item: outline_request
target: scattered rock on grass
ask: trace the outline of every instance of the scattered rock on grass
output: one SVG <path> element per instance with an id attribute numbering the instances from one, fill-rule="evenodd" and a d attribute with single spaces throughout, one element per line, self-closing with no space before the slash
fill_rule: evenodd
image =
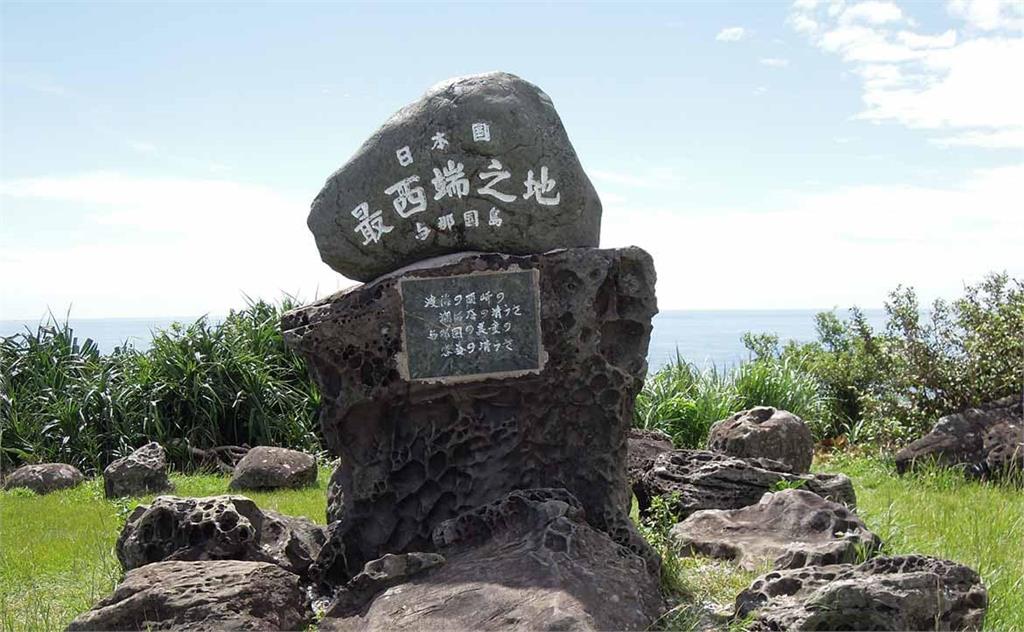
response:
<path id="1" fill-rule="evenodd" d="M 257 446 L 248 451 L 235 467 L 233 477 L 229 485 L 231 490 L 247 490 L 285 488 L 296 488 L 314 484 L 317 478 L 317 467 L 315 457 L 299 451 L 279 447 Z"/>
<path id="2" fill-rule="evenodd" d="M 324 543 L 323 529 L 306 518 L 286 516 L 271 511 L 263 512 L 247 497 L 227 495 L 201 498 L 157 497 L 150 506 L 139 506 L 128 519 L 117 541 L 116 550 L 119 559 L 126 570 L 166 560 L 207 560 L 230 559 L 269 562 L 300 575 L 306 571 Z"/>
<path id="3" fill-rule="evenodd" d="M 39 494 L 46 494 L 61 489 L 75 487 L 84 481 L 84 476 L 78 469 L 71 465 L 60 463 L 45 463 L 21 466 L 8 476 L 4 484 L 4 489 L 27 488 Z"/>
<path id="4" fill-rule="evenodd" d="M 766 459 L 743 459 L 702 450 L 674 450 L 657 455 L 651 467 L 642 476 L 635 489 L 641 511 L 646 511 L 655 497 L 662 497 L 669 501 L 671 510 L 680 519 L 684 519 L 696 511 L 708 509 L 737 509 L 757 503 L 766 492 L 778 491 L 779 487 L 799 487 L 828 499 L 852 507 L 856 504 L 852 484 L 843 474 L 792 475 L 784 464 Z"/>
<path id="5" fill-rule="evenodd" d="M 313 618 L 297 576 L 273 564 L 247 561 L 224 560 L 199 562 L 169 561 L 150 564 L 129 571 L 114 593 L 77 618 L 69 625 L 68 630 L 295 630 L 302 630 Z"/>
<path id="6" fill-rule="evenodd" d="M 585 522 L 581 503 L 562 488 L 513 491 L 498 501 L 470 511 L 438 525 L 433 538 L 446 562 L 410 576 L 407 582 L 388 587 L 371 598 L 359 614 L 338 618 L 328 616 L 321 623 L 321 630 L 412 630 L 435 629 L 483 630 L 644 630 L 665 611 L 657 577 L 647 570 L 644 560 Z"/>
<path id="7" fill-rule="evenodd" d="M 136 450 L 128 456 L 114 461 L 103 471 L 105 494 L 107 498 L 144 495 L 169 491 L 174 489 L 168 478 L 165 448 L 155 442 L 150 442 Z"/>
<path id="8" fill-rule="evenodd" d="M 857 562 L 858 556 L 872 554 L 880 544 L 879 538 L 867 529 L 864 523 L 844 506 L 830 501 L 808 491 L 789 489 L 774 493 L 766 493 L 757 504 L 735 510 L 705 510 L 696 512 L 671 529 L 670 536 L 677 547 L 685 554 L 698 554 L 734 560 L 748 570 L 754 570 L 766 562 L 774 563 L 774 568 L 795 568 L 803 566 Z"/>
<path id="9" fill-rule="evenodd" d="M 782 462 L 789 466 L 795 474 L 808 473 L 813 458 L 814 442 L 809 428 L 799 417 L 787 411 L 765 406 L 759 406 L 733 415 L 717 422 L 711 428 L 708 440 L 709 450 L 743 458 L 766 458 Z"/>
<path id="10" fill-rule="evenodd" d="M 665 433 L 657 430 L 647 430 L 635 428 L 630 428 L 627 440 L 627 478 L 631 488 L 636 486 L 644 472 L 652 466 L 656 455 L 674 449 L 671 437 Z"/>
<path id="11" fill-rule="evenodd" d="M 953 562 L 924 556 L 910 555 L 891 557 L 878 557 L 857 566 L 849 565 L 814 566 L 790 570 L 774 571 L 760 577 L 737 597 L 735 617 L 739 620 L 752 617 L 744 629 L 753 632 L 787 630 L 980 630 L 987 610 L 987 593 L 977 573 L 968 567 Z"/>
<path id="12" fill-rule="evenodd" d="M 1000 476 L 1008 472 L 1024 472 L 1024 413 L 1020 396 L 1010 396 L 982 406 L 940 418 L 929 433 L 900 450 L 895 457 L 897 470 L 901 474 L 920 465 L 934 462 L 941 466 L 962 468 L 966 473 L 983 477 Z"/>

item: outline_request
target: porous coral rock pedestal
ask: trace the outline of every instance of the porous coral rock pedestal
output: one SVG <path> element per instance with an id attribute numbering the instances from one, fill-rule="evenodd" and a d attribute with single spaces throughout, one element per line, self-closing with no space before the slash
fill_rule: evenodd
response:
<path id="1" fill-rule="evenodd" d="M 332 479 L 329 540 L 315 566 L 322 579 L 338 585 L 360 571 L 365 563 L 388 553 L 432 550 L 433 528 L 461 513 L 494 501 L 513 489 L 563 487 L 581 501 L 588 523 L 645 558 L 652 573 L 658 566 L 657 556 L 636 532 L 627 514 L 630 493 L 626 479 L 626 440 L 635 398 L 644 381 L 652 315 L 656 314 L 655 273 L 650 255 L 637 248 L 607 250 L 579 248 L 525 256 L 473 253 L 425 262 L 288 313 L 283 318 L 286 343 L 306 357 L 322 396 L 320 419 L 324 437 L 342 462 Z M 537 272 L 541 361 L 540 369 L 502 376 L 417 380 L 403 376 L 403 306 L 399 280 L 527 270 Z"/>

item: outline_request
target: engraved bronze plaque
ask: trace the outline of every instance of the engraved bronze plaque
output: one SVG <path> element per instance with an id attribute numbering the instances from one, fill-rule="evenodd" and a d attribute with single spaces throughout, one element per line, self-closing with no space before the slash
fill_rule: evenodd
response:
<path id="1" fill-rule="evenodd" d="M 517 270 L 428 278 L 402 278 L 398 285 L 402 299 L 404 355 L 400 363 L 408 380 L 459 381 L 488 377 L 514 376 L 542 370 L 545 356 L 541 345 L 538 270 Z"/>

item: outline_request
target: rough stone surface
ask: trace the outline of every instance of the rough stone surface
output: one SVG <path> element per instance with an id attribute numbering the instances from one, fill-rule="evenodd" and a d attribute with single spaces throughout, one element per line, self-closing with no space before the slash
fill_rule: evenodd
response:
<path id="1" fill-rule="evenodd" d="M 126 570 L 166 560 L 207 560 L 230 559 L 269 562 L 300 575 L 306 572 L 324 543 L 323 529 L 305 518 L 286 516 L 271 511 L 263 512 L 247 497 L 227 495 L 201 498 L 157 497 L 150 506 L 138 506 L 128 519 L 117 541 L 116 550 L 119 559 Z"/>
<path id="2" fill-rule="evenodd" d="M 174 489 L 167 476 L 166 450 L 156 442 L 150 442 L 136 450 L 126 457 L 116 460 L 107 466 L 103 473 L 105 493 L 107 498 L 143 495 L 168 491 Z"/>
<path id="3" fill-rule="evenodd" d="M 869 531 L 862 521 L 844 506 L 827 500 L 813 493 L 796 489 L 788 490 L 765 494 L 757 504 L 734 510 L 703 510 L 694 513 L 671 529 L 670 536 L 680 552 L 734 560 L 748 570 L 755 570 L 766 563 L 772 563 L 774 568 L 794 568 L 806 566 L 857 562 L 859 555 L 871 554 L 878 549 L 881 540 Z"/>
<path id="4" fill-rule="evenodd" d="M 903 473 L 920 464 L 934 462 L 942 466 L 963 468 L 967 473 L 983 477 L 998 476 L 1008 471 L 1024 472 L 1024 419 L 1021 396 L 1010 396 L 983 406 L 940 418 L 929 433 L 900 450 L 895 457 L 898 472 Z"/>
<path id="5" fill-rule="evenodd" d="M 67 630 L 177 630 L 186 631 L 253 630 L 302 630 L 313 618 L 297 576 L 271 564 L 245 561 L 168 561 L 148 565 L 129 571 L 114 593 L 72 622 Z"/>
<path id="6" fill-rule="evenodd" d="M 329 540 L 315 566 L 327 582 L 342 584 L 361 570 L 364 564 L 385 554 L 432 550 L 431 532 L 438 524 L 467 510 L 494 501 L 513 489 L 554 486 L 569 489 L 585 506 L 588 523 L 645 556 L 654 570 L 658 559 L 638 534 L 627 516 L 626 441 L 636 395 L 646 374 L 646 354 L 655 306 L 653 261 L 640 249 L 615 250 L 573 249 L 524 257 L 490 254 L 466 254 L 405 272 L 406 277 L 435 276 L 516 269 L 538 269 L 542 343 L 548 358 L 542 372 L 510 378 L 444 383 L 409 381 L 400 376 L 398 359 L 402 351 L 402 315 L 397 276 L 386 277 L 286 314 L 282 320 L 287 343 L 305 356 L 322 395 L 320 422 L 327 443 L 340 458 L 340 470 L 332 477 Z"/>
<path id="7" fill-rule="evenodd" d="M 314 484 L 318 473 L 315 457 L 299 451 L 283 448 L 264 446 L 258 446 L 251 449 L 236 465 L 229 487 L 233 490 L 296 488 Z"/>
<path id="8" fill-rule="evenodd" d="M 842 474 L 828 474 L 800 475 L 789 473 L 786 465 L 766 459 L 743 459 L 702 450 L 672 450 L 658 455 L 650 468 L 641 477 L 635 489 L 641 511 L 646 511 L 654 497 L 661 496 L 671 500 L 671 508 L 680 519 L 684 519 L 696 511 L 708 509 L 737 509 L 757 503 L 765 493 L 775 491 L 778 483 L 800 484 L 801 488 L 838 503 L 854 507 L 856 502 L 851 481 Z"/>
<path id="9" fill-rule="evenodd" d="M 652 467 L 655 457 L 674 448 L 671 438 L 666 434 L 660 431 L 631 428 L 628 435 L 627 454 L 627 477 L 631 490 L 635 488 L 643 474 Z"/>
<path id="10" fill-rule="evenodd" d="M 517 490 L 498 501 L 439 524 L 434 537 L 446 562 L 410 577 L 409 581 L 389 587 L 378 594 L 356 615 L 322 620 L 322 630 L 645 630 L 665 611 L 657 578 L 649 573 L 644 561 L 585 522 L 582 504 L 564 490 Z"/>
<path id="11" fill-rule="evenodd" d="M 566 247 L 593 247 L 599 244 L 601 201 L 582 168 L 550 98 L 536 86 L 508 73 L 490 73 L 452 79 L 432 87 L 422 98 L 399 111 L 365 142 L 348 163 L 331 176 L 313 203 L 308 222 L 324 262 L 347 277 L 365 282 L 411 263 L 447 253 L 473 251 L 531 254 Z M 365 202 L 369 215 L 381 210 L 382 227 L 377 239 L 368 241 L 352 212 Z M 442 198 L 433 182 L 447 171 L 462 172 L 466 183 L 449 189 L 442 184 Z M 526 184 L 532 170 L 534 182 L 545 176 L 555 184 L 542 186 L 541 200 L 558 202 L 548 205 L 529 195 Z M 408 184 L 409 191 L 403 206 L 398 193 L 386 190 L 412 177 L 419 179 Z M 487 124 L 489 140 L 474 139 L 474 124 Z M 440 229 L 439 220 L 450 213 L 455 221 L 451 228 Z M 403 165 L 397 152 L 406 147 L 413 162 Z M 465 212 L 478 211 L 478 226 L 465 221 Z M 417 222 L 430 229 L 423 239 L 418 238 Z M 508 172 L 509 177 L 495 183 L 492 173 Z M 440 143 L 434 139 L 438 133 L 445 135 Z"/>
<path id="12" fill-rule="evenodd" d="M 809 471 L 813 456 L 814 442 L 810 430 L 799 417 L 787 411 L 767 406 L 759 406 L 733 415 L 714 424 L 709 432 L 708 445 L 709 450 L 743 458 L 753 458 L 762 457 L 782 462 L 790 466 L 794 473 L 801 474 Z"/>
<path id="13" fill-rule="evenodd" d="M 359 615 L 370 601 L 379 593 L 393 586 L 409 581 L 411 577 L 444 563 L 444 557 L 435 553 L 410 552 L 399 554 L 387 554 L 381 558 L 368 562 L 361 571 L 339 590 L 325 616 L 333 618 L 344 618 Z"/>
<path id="14" fill-rule="evenodd" d="M 757 579 L 736 598 L 736 619 L 742 619 L 753 613 L 752 621 L 744 629 L 754 632 L 789 630 L 981 630 L 987 606 L 987 593 L 977 573 L 968 567 L 949 561 L 922 556 L 877 557 L 858 566 L 846 565 L 815 566 L 790 570 L 773 571 Z"/>
<path id="15" fill-rule="evenodd" d="M 56 463 L 45 463 L 41 464 L 24 465 L 12 472 L 6 479 L 4 483 L 4 489 L 27 488 L 39 494 L 46 494 L 56 490 L 74 487 L 84 481 L 84 476 L 78 469 L 68 464 Z"/>

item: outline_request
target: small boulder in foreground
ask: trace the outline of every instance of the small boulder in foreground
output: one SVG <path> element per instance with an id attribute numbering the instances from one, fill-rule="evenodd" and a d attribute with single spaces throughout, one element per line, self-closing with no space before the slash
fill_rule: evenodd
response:
<path id="1" fill-rule="evenodd" d="M 68 627 L 68 631 L 89 630 L 153 630 L 198 631 L 241 630 L 303 630 L 313 616 L 296 576 L 273 564 L 245 561 L 221 560 L 217 561 L 168 561 L 151 564 L 129 571 L 114 593 L 74 620 Z"/>

